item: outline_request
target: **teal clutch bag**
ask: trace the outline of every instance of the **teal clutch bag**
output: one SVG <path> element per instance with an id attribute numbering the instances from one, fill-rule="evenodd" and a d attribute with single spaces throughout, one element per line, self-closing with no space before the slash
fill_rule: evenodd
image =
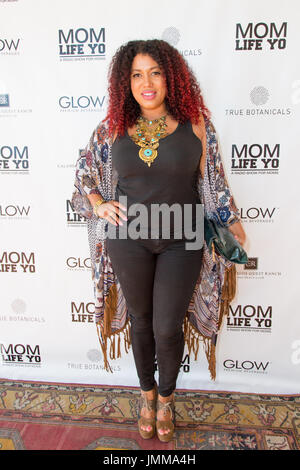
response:
<path id="1" fill-rule="evenodd" d="M 209 252 L 213 254 L 213 258 L 215 259 L 215 251 L 226 259 L 234 263 L 241 264 L 245 264 L 248 262 L 248 258 L 247 254 L 243 248 L 238 242 L 230 231 L 225 227 L 220 226 L 214 220 L 208 219 L 205 215 L 204 220 L 204 236 Z"/>

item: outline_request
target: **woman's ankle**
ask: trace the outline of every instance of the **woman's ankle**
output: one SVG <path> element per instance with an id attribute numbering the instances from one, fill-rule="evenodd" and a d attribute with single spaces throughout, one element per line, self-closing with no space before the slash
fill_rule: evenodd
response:
<path id="1" fill-rule="evenodd" d="M 141 389 L 142 394 L 149 400 L 152 400 L 156 398 L 156 388 L 154 385 L 153 389 L 146 391 L 145 391 Z"/>
<path id="2" fill-rule="evenodd" d="M 174 398 L 174 392 L 171 393 L 171 394 L 165 397 L 160 395 L 159 393 L 158 396 L 158 400 L 162 402 L 162 403 L 166 403 L 172 401 Z"/>

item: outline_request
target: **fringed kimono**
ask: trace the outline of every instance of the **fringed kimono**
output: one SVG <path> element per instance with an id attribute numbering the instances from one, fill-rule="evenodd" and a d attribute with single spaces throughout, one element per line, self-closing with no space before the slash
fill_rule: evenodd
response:
<path id="1" fill-rule="evenodd" d="M 113 269 L 106 245 L 106 238 L 109 221 L 96 217 L 93 213 L 91 205 L 86 195 L 99 193 L 106 201 L 114 199 L 115 190 L 118 180 L 117 172 L 113 166 L 111 149 L 112 139 L 108 134 L 108 122 L 103 120 L 93 133 L 86 148 L 81 154 L 76 163 L 75 190 L 72 195 L 72 205 L 75 211 L 86 218 L 92 267 L 92 278 L 94 282 L 95 306 L 95 321 L 101 348 L 103 353 L 105 370 L 113 372 L 108 360 L 121 357 L 121 340 L 127 353 L 130 346 L 130 322 L 125 298 L 118 279 Z M 196 361 L 201 340 L 203 344 L 208 362 L 211 379 L 215 380 L 216 374 L 215 351 L 218 333 L 221 326 L 223 315 L 228 313 L 229 305 L 235 294 L 236 278 L 235 265 L 220 256 L 211 254 L 204 241 L 202 264 L 199 268 L 199 275 L 184 321 L 184 335 L 189 354 L 193 353 Z M 205 215 L 216 220 L 220 224 L 227 227 L 240 220 L 236 206 L 227 182 L 218 147 L 216 131 L 211 121 L 203 115 L 206 129 L 206 162 L 203 180 L 199 169 L 197 181 L 197 189 L 201 202 L 204 206 Z"/>

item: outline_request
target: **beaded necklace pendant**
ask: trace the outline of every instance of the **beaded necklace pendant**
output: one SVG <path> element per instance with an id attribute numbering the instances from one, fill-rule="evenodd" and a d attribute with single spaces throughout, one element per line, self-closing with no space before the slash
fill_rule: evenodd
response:
<path id="1" fill-rule="evenodd" d="M 159 140 L 166 135 L 166 116 L 153 120 L 148 120 L 141 116 L 137 120 L 136 124 L 137 126 L 136 132 L 131 136 L 132 140 L 139 146 L 141 147 L 139 151 L 139 157 L 150 167 L 153 162 L 157 156 L 158 153 L 156 149 L 158 148 L 159 144 Z"/>

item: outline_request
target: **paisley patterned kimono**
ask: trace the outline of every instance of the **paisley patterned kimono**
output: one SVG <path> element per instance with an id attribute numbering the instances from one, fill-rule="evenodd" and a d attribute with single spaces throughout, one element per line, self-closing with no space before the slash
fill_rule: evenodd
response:
<path id="1" fill-rule="evenodd" d="M 118 278 L 114 272 L 106 246 L 106 235 L 109 222 L 94 215 L 87 194 L 99 194 L 106 200 L 114 199 L 118 176 L 113 164 L 111 151 L 112 139 L 108 134 L 108 121 L 103 120 L 94 131 L 86 148 L 81 154 L 76 163 L 75 186 L 71 202 L 75 211 L 86 218 L 92 267 L 92 278 L 94 282 L 95 306 L 95 321 L 106 370 L 113 372 L 108 360 L 121 357 L 121 339 L 127 353 L 130 346 L 130 323 L 126 302 Z M 204 241 L 203 261 L 199 269 L 199 275 L 184 321 L 184 334 L 189 353 L 193 352 L 196 361 L 200 343 L 202 341 L 208 362 L 211 379 L 215 380 L 216 370 L 215 351 L 218 333 L 220 329 L 223 315 L 228 313 L 229 305 L 235 294 L 236 273 L 234 264 L 217 255 L 213 258 Z M 220 224 L 227 227 L 240 220 L 236 206 L 227 182 L 218 147 L 216 131 L 210 119 L 203 115 L 206 129 L 206 162 L 203 180 L 199 169 L 197 183 L 197 190 L 204 207 L 205 215 L 215 220 Z"/>

